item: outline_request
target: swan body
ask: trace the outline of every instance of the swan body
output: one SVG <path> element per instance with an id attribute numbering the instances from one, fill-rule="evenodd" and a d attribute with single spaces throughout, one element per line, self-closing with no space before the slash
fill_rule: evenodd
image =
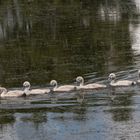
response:
<path id="1" fill-rule="evenodd" d="M 53 91 L 58 92 L 68 92 L 73 91 L 77 88 L 73 85 L 66 85 L 58 87 L 57 81 L 55 80 L 51 80 L 50 85 L 53 86 L 54 86 Z"/>
<path id="2" fill-rule="evenodd" d="M 76 83 L 77 82 L 81 84 L 78 86 L 77 85 L 77 89 L 88 89 L 86 90 L 90 89 L 88 90 L 95 89 L 106 88 L 106 85 L 95 83 L 88 84 L 84 85 L 84 78 L 82 76 L 78 76 L 76 79 Z"/>
<path id="3" fill-rule="evenodd" d="M 25 88 L 25 92 L 27 96 L 32 95 L 38 95 L 45 94 L 50 92 L 50 89 L 44 88 L 46 89 L 31 89 L 30 90 L 31 86 L 30 82 L 26 81 L 23 83 L 23 85 L 26 89 Z"/>
<path id="4" fill-rule="evenodd" d="M 113 73 L 112 72 L 109 76 L 110 81 L 111 79 L 110 86 L 131 86 L 136 84 L 136 82 L 128 80 L 124 80 L 116 81 L 116 75 Z"/>
<path id="5" fill-rule="evenodd" d="M 0 97 L 21 97 L 26 95 L 25 92 L 26 91 L 18 90 L 7 91 L 7 89 L 3 87 L 1 87 L 0 90 L 2 91 L 0 95 Z"/>

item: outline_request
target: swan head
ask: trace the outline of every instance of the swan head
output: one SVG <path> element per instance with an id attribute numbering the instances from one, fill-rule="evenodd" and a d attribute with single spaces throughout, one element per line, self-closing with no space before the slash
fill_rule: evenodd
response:
<path id="1" fill-rule="evenodd" d="M 109 76 L 109 80 L 115 80 L 116 78 L 116 77 L 115 73 L 111 73 Z"/>
<path id="2" fill-rule="evenodd" d="M 51 86 L 53 86 L 52 92 L 53 91 L 56 89 L 57 89 L 57 81 L 55 80 L 51 80 L 50 83 Z"/>
<path id="3" fill-rule="evenodd" d="M 57 81 L 55 80 L 51 80 L 50 83 L 51 86 L 56 86 L 57 85 Z"/>
<path id="4" fill-rule="evenodd" d="M 82 76 L 79 76 L 76 78 L 76 82 L 80 83 L 81 86 L 85 85 L 84 84 L 84 78 Z"/>
<path id="5" fill-rule="evenodd" d="M 23 83 L 23 87 L 29 87 L 30 89 L 31 84 L 30 86 L 30 82 L 26 81 Z"/>
<path id="6" fill-rule="evenodd" d="M 0 94 L 2 94 L 2 92 L 5 92 L 6 94 L 7 90 L 7 89 L 3 87 L 0 86 Z"/>

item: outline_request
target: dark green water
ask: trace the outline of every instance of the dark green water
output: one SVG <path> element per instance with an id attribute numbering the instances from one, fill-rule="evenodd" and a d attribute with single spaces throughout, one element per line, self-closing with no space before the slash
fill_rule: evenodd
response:
<path id="1" fill-rule="evenodd" d="M 48 85 L 50 80 L 55 79 L 61 84 L 70 84 L 74 83 L 77 76 L 82 75 L 87 83 L 96 82 L 108 84 L 108 74 L 112 72 L 116 73 L 119 79 L 129 79 L 136 80 L 138 76 L 137 71 L 140 67 L 140 0 L 49 0 L 0 0 L 0 84 L 7 88 L 21 88 L 24 81 L 29 80 L 34 87 L 42 86 L 43 87 Z M 140 86 L 123 89 L 117 89 L 116 95 L 110 95 L 110 89 L 99 91 L 92 91 L 86 94 L 83 103 L 77 93 L 55 95 L 51 96 L 31 97 L 15 99 L 0 99 L 0 139 L 3 140 L 66 140 L 91 140 L 95 139 L 100 140 L 130 140 L 139 139 L 140 135 Z"/>

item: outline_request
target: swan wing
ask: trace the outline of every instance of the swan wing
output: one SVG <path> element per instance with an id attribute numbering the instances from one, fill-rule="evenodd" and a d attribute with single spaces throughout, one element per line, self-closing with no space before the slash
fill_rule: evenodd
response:
<path id="1" fill-rule="evenodd" d="M 56 89 L 55 91 L 66 92 L 71 91 L 75 89 L 75 86 L 71 85 L 64 85 L 66 86 L 61 86 Z"/>
<path id="2" fill-rule="evenodd" d="M 94 88 L 106 88 L 106 85 L 95 83 L 91 84 L 88 84 L 89 87 Z"/>
<path id="3" fill-rule="evenodd" d="M 104 85 L 95 83 L 93 84 L 89 84 L 82 86 L 78 87 L 79 90 L 79 88 L 84 89 L 95 89 L 102 88 L 106 88 L 106 85 Z"/>
<path id="4" fill-rule="evenodd" d="M 118 81 L 114 83 L 111 84 L 114 86 L 129 86 L 133 84 L 133 81 L 125 80 L 120 80 L 122 81 Z"/>
<path id="5" fill-rule="evenodd" d="M 25 91 L 18 90 L 14 90 L 12 91 L 8 91 L 7 93 L 3 94 L 1 94 L 1 97 L 19 97 L 23 96 L 24 92 Z"/>
<path id="6" fill-rule="evenodd" d="M 48 89 L 32 89 L 31 91 L 30 89 L 29 96 L 31 94 L 32 95 L 45 94 L 50 92 L 50 90 Z"/>

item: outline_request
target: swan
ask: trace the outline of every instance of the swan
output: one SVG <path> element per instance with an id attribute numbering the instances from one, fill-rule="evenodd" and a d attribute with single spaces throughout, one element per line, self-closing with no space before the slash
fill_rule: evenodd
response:
<path id="1" fill-rule="evenodd" d="M 66 85 L 58 87 L 57 81 L 55 80 L 51 80 L 50 83 L 51 86 L 54 86 L 53 91 L 58 92 L 67 92 L 74 91 L 76 88 L 76 86 L 72 85 Z"/>
<path id="2" fill-rule="evenodd" d="M 111 80 L 110 85 L 111 86 L 129 86 L 137 84 L 136 83 L 136 82 L 128 80 L 124 80 L 116 81 L 116 75 L 113 73 L 112 72 L 109 76 L 109 80 Z"/>
<path id="3" fill-rule="evenodd" d="M 84 78 L 82 76 L 78 76 L 76 79 L 76 83 L 77 82 L 81 84 L 76 88 L 79 89 L 95 89 L 106 88 L 106 85 L 95 83 L 88 84 L 84 85 Z"/>
<path id="4" fill-rule="evenodd" d="M 26 96 L 25 90 L 27 89 L 22 90 L 24 91 L 20 90 L 15 90 L 9 91 L 5 88 L 4 87 L 0 87 L 0 91 L 1 91 L 0 97 L 19 97 Z"/>
<path id="5" fill-rule="evenodd" d="M 26 81 L 23 83 L 23 85 L 25 88 L 25 92 L 27 96 L 30 95 L 34 95 L 45 94 L 50 92 L 50 89 L 45 88 L 47 89 L 31 89 L 30 90 L 31 86 L 30 82 Z"/>

